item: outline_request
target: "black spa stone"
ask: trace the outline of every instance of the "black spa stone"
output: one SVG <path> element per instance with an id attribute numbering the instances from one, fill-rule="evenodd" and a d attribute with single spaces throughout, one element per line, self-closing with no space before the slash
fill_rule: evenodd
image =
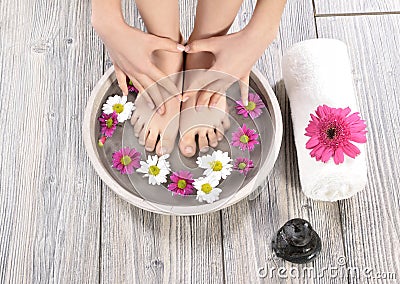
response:
<path id="1" fill-rule="evenodd" d="M 287 221 L 278 231 L 272 242 L 272 247 L 277 256 L 294 263 L 305 263 L 311 261 L 317 256 L 318 256 L 321 250 L 321 240 L 317 233 L 313 229 L 311 225 L 308 221 L 298 218 Z"/>

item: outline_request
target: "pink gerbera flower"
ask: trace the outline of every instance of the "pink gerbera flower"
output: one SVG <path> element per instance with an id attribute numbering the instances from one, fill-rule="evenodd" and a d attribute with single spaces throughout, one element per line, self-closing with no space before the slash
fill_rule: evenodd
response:
<path id="1" fill-rule="evenodd" d="M 350 107 L 344 108 L 332 108 L 324 105 L 318 107 L 316 111 L 316 116 L 310 113 L 311 119 L 308 126 L 307 126 L 305 135 L 311 137 L 306 144 L 306 149 L 313 149 L 310 153 L 311 157 L 315 157 L 317 161 L 327 162 L 332 156 L 336 165 L 344 162 L 344 154 L 345 154 L 354 159 L 361 151 L 353 144 L 349 141 L 353 141 L 359 143 L 366 143 L 366 126 L 365 121 L 361 119 L 358 112 L 348 115 L 351 111 Z"/>
<path id="2" fill-rule="evenodd" d="M 192 185 L 194 181 L 193 176 L 189 171 L 187 171 L 181 170 L 183 171 L 174 172 L 170 177 L 171 181 L 172 181 L 168 186 L 168 190 L 169 190 L 176 194 L 181 195 L 188 195 L 193 193 L 194 186 Z"/>
<path id="3" fill-rule="evenodd" d="M 118 113 L 114 111 L 115 112 L 109 113 L 111 114 L 102 113 L 98 120 L 100 121 L 101 130 L 101 134 L 107 137 L 111 137 L 113 134 L 116 128 L 116 126 L 118 123 Z"/>
<path id="4" fill-rule="evenodd" d="M 250 159 L 243 157 L 238 157 L 234 162 L 234 169 L 245 175 L 254 167 L 253 161 Z"/>
<path id="5" fill-rule="evenodd" d="M 252 151 L 254 150 L 255 145 L 259 144 L 258 137 L 258 135 L 255 130 L 248 128 L 247 128 L 246 124 L 242 124 L 244 125 L 237 130 L 237 131 L 232 134 L 232 140 L 231 145 L 238 147 L 243 151 L 247 150 Z"/>
<path id="6" fill-rule="evenodd" d="M 138 93 L 138 89 L 135 87 L 132 81 L 133 80 L 130 80 L 127 76 L 127 83 L 128 91 L 131 92 Z"/>
<path id="7" fill-rule="evenodd" d="M 245 107 L 241 100 L 236 101 L 236 106 L 237 114 L 242 115 L 246 118 L 249 116 L 253 119 L 254 119 L 260 116 L 262 112 L 262 108 L 266 107 L 258 95 L 254 93 L 249 93 L 248 98 L 248 105 L 246 106 Z"/>
<path id="8" fill-rule="evenodd" d="M 135 148 L 131 148 L 127 147 L 123 148 L 118 151 L 114 152 L 112 156 L 113 160 L 113 167 L 120 171 L 121 174 L 131 174 L 135 171 L 133 170 L 140 167 L 140 161 L 141 155 Z"/>

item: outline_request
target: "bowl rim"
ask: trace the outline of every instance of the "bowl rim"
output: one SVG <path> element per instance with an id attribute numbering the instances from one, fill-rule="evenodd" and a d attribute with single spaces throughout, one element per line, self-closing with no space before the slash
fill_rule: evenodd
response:
<path id="1" fill-rule="evenodd" d="M 84 145 L 93 167 L 102 180 L 108 186 L 118 195 L 127 202 L 140 208 L 152 212 L 167 215 L 173 215 L 186 216 L 204 214 L 220 210 L 230 206 L 240 201 L 256 189 L 261 184 L 257 184 L 259 174 L 255 175 L 248 183 L 225 202 L 222 206 L 216 207 L 215 204 L 202 204 L 202 206 L 191 207 L 179 206 L 168 206 L 155 203 L 144 199 L 130 192 L 123 187 L 114 179 L 101 162 L 97 149 L 97 141 L 95 137 L 91 135 L 97 121 L 96 119 L 92 119 L 93 112 L 97 113 L 101 100 L 98 98 L 104 94 L 116 79 L 114 68 L 112 65 L 104 74 L 93 89 L 89 98 L 85 109 L 82 130 Z M 259 169 L 259 173 L 263 172 L 266 178 L 271 171 L 277 159 L 280 149 L 282 141 L 283 129 L 282 116 L 278 101 L 274 92 L 265 77 L 253 66 L 250 77 L 264 96 L 267 102 L 267 106 L 275 129 L 270 151 L 265 162 Z M 170 212 L 173 207 L 174 211 Z M 262 181 L 266 180 L 263 177 Z M 197 208 L 200 210 L 193 210 Z"/>

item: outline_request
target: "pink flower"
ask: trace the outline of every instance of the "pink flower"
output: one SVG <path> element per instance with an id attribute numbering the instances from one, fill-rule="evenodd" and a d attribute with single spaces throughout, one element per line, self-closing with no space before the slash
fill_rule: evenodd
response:
<path id="1" fill-rule="evenodd" d="M 115 111 L 109 114 L 103 113 L 102 114 L 99 118 L 101 130 L 101 134 L 107 137 L 111 137 L 113 134 L 116 128 L 116 126 L 118 123 L 118 113 L 116 113 Z"/>
<path id="2" fill-rule="evenodd" d="M 140 161 L 141 155 L 135 148 L 131 148 L 127 147 L 123 148 L 118 151 L 114 152 L 112 156 L 113 160 L 113 167 L 120 171 L 121 174 L 131 174 L 135 171 L 133 170 L 140 167 Z"/>
<path id="3" fill-rule="evenodd" d="M 250 159 L 243 157 L 238 157 L 234 162 L 234 169 L 245 175 L 254 167 L 253 161 Z"/>
<path id="4" fill-rule="evenodd" d="M 308 126 L 307 126 L 305 135 L 311 137 L 306 144 L 306 149 L 313 149 L 310 153 L 311 157 L 315 157 L 317 161 L 327 162 L 332 156 L 336 165 L 344 162 L 344 154 L 345 154 L 354 159 L 361 151 L 353 144 L 349 141 L 353 141 L 357 143 L 366 143 L 366 126 L 365 121 L 361 119 L 358 112 L 348 115 L 351 111 L 350 107 L 344 108 L 332 108 L 324 105 L 318 107 L 316 111 L 316 116 L 310 113 L 311 119 Z"/>
<path id="5" fill-rule="evenodd" d="M 188 195 L 193 193 L 193 185 L 194 179 L 193 181 L 193 176 L 189 171 L 185 171 L 181 170 L 183 171 L 174 172 L 170 177 L 172 181 L 168 186 L 168 190 L 169 190 L 179 195 Z"/>
<path id="6" fill-rule="evenodd" d="M 249 93 L 248 98 L 248 105 L 244 106 L 241 100 L 236 101 L 236 106 L 237 114 L 242 115 L 246 118 L 249 116 L 253 119 L 254 119 L 260 116 L 262 112 L 262 108 L 266 107 L 258 95 L 254 93 Z"/>
<path id="7" fill-rule="evenodd" d="M 127 77 L 127 84 L 128 90 L 131 94 L 131 92 L 138 93 L 138 89 L 134 86 L 133 82 Z"/>
<path id="8" fill-rule="evenodd" d="M 253 151 L 256 144 L 259 144 L 259 141 L 257 141 L 258 137 L 258 135 L 255 130 L 248 128 L 247 128 L 246 124 L 242 124 L 244 125 L 237 130 L 237 131 L 232 134 L 232 140 L 231 145 L 238 147 L 243 151 L 247 150 L 248 149 L 249 151 Z"/>

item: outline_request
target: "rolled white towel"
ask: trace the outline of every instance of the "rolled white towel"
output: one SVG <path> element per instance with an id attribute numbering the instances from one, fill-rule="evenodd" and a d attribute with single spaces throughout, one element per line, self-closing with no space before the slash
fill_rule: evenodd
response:
<path id="1" fill-rule="evenodd" d="M 300 180 L 303 192 L 312 199 L 327 201 L 335 201 L 351 197 L 365 187 L 367 180 L 367 171 L 364 144 L 351 142 L 360 149 L 361 153 L 353 159 L 344 154 L 344 162 L 337 165 L 331 157 L 326 163 L 319 161 L 309 155 L 311 150 L 306 148 L 306 143 L 311 138 L 305 135 L 307 127 L 311 118 L 309 114 L 314 114 L 318 106 L 326 105 L 332 108 L 343 108 L 350 107 L 351 113 L 358 112 L 351 71 L 351 67 L 346 45 L 342 41 L 331 39 L 314 39 L 297 43 L 288 50 L 282 59 L 283 76 L 285 85 L 290 102 L 296 148 L 297 152 Z"/>

